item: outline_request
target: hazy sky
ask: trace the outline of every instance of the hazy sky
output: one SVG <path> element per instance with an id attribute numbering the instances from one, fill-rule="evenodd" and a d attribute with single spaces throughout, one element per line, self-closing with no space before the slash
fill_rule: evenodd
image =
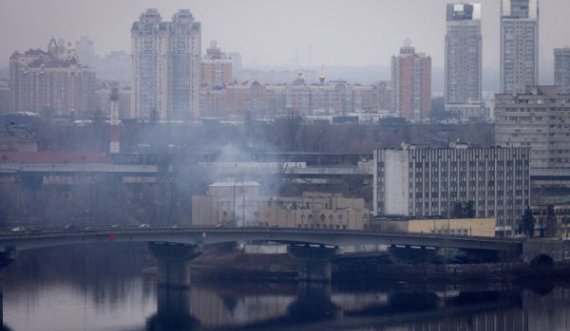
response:
<path id="1" fill-rule="evenodd" d="M 445 28 L 445 4 L 454 0 L 184 0 L 92 0 L 0 0 L 0 64 L 7 64 L 9 55 L 15 50 L 23 51 L 29 48 L 45 48 L 51 36 L 74 41 L 84 34 L 94 40 L 97 54 L 102 55 L 112 50 L 130 50 L 130 26 L 146 8 L 153 7 L 158 9 L 164 20 L 170 20 L 173 13 L 181 8 L 188 8 L 202 25 L 202 47 L 206 48 L 210 40 L 215 39 L 224 51 L 240 51 L 245 65 L 294 65 L 307 66 L 310 58 L 312 66 L 351 65 L 389 65 L 391 56 L 397 52 L 405 38 L 410 38 L 417 50 L 431 55 L 435 66 L 442 66 Z M 552 48 L 570 45 L 570 0 L 540 0 L 540 62 L 548 66 L 552 65 Z M 499 0 L 482 0 L 483 14 L 484 66 L 499 67 Z"/>

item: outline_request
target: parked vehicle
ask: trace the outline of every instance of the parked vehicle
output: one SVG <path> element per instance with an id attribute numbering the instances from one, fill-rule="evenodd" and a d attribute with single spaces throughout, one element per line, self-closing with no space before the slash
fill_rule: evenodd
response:
<path id="1" fill-rule="evenodd" d="M 64 226 L 64 230 L 67 231 L 77 231 L 79 230 L 77 226 L 70 224 L 68 224 Z"/>

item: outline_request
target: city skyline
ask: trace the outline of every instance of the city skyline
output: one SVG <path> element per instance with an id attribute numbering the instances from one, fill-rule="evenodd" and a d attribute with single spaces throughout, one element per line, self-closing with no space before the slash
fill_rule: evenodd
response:
<path id="1" fill-rule="evenodd" d="M 171 1 L 165 4 L 150 0 L 138 1 L 136 5 L 125 1 L 105 1 L 94 4 L 64 0 L 57 0 L 47 3 L 31 0 L 14 2 L 0 1 L 1 38 L 7 42 L 0 45 L 0 64 L 6 65 L 8 57 L 13 51 L 44 46 L 42 41 L 52 37 L 76 40 L 85 34 L 94 40 L 97 54 L 102 55 L 114 50 L 128 51 L 130 47 L 129 26 L 146 8 L 156 8 L 167 18 L 181 8 L 187 8 L 203 23 L 203 51 L 209 40 L 216 40 L 229 52 L 241 52 L 245 66 L 290 66 L 297 67 L 389 65 L 391 56 L 397 53 L 402 41 L 408 38 L 420 49 L 432 56 L 436 68 L 444 65 L 445 5 L 456 1 L 435 0 L 428 2 L 415 0 L 376 2 L 367 0 L 351 1 L 326 1 L 317 0 L 306 2 L 295 1 L 266 3 L 258 0 L 231 2 L 225 0 L 205 1 Z M 541 3 L 540 56 L 541 69 L 552 73 L 553 49 L 570 45 L 570 36 L 561 36 L 551 32 L 566 23 L 564 18 L 570 15 L 570 8 L 563 7 L 564 0 L 553 0 Z M 500 1 L 482 0 L 483 42 L 483 67 L 499 68 L 500 56 L 499 51 Z M 35 22 L 34 29 L 22 29 L 20 25 L 23 18 Z M 75 15 L 62 15 L 52 10 L 65 7 Z M 391 17 L 398 17 L 397 23 Z"/>

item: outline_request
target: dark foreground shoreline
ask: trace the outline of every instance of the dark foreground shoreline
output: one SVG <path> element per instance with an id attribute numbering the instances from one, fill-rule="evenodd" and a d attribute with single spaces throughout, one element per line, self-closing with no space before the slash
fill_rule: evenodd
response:
<path id="1" fill-rule="evenodd" d="M 369 282 L 381 281 L 398 282 L 442 282 L 446 283 L 483 282 L 530 282 L 538 280 L 570 281 L 570 262 L 558 263 L 551 265 L 533 265 L 521 262 L 503 263 L 465 263 L 461 264 L 427 263 L 372 263 L 368 261 L 348 260 L 344 259 L 332 262 L 332 282 L 339 283 L 358 281 Z M 222 256 L 207 255 L 191 263 L 192 280 L 243 281 L 297 282 L 296 261 L 284 255 L 275 256 L 269 255 L 226 254 Z"/>

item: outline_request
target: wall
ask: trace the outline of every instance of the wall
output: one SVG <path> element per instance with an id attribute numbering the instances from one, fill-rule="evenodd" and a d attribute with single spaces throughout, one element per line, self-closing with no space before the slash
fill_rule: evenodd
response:
<path id="1" fill-rule="evenodd" d="M 428 219 L 406 220 L 379 220 L 374 222 L 374 226 L 381 231 L 390 232 L 418 233 L 431 234 L 430 233 L 472 236 L 495 237 L 495 230 L 496 220 L 493 218 L 472 218 L 470 219 Z"/>
<path id="2" fill-rule="evenodd" d="M 409 215 L 408 172 L 408 152 L 397 150 L 385 150 L 384 167 L 384 193 L 385 209 L 384 213 L 388 215 Z"/>
<path id="3" fill-rule="evenodd" d="M 196 196 L 192 197 L 192 224 L 197 225 L 220 226 L 242 226 L 245 222 L 245 226 L 260 226 L 298 228 L 309 228 L 343 230 L 350 229 L 364 229 L 368 224 L 369 210 L 364 208 L 364 199 L 346 198 L 341 195 L 318 193 L 306 193 L 301 197 L 286 197 L 270 198 L 266 197 L 248 198 L 244 201 L 234 201 L 230 197 Z"/>

